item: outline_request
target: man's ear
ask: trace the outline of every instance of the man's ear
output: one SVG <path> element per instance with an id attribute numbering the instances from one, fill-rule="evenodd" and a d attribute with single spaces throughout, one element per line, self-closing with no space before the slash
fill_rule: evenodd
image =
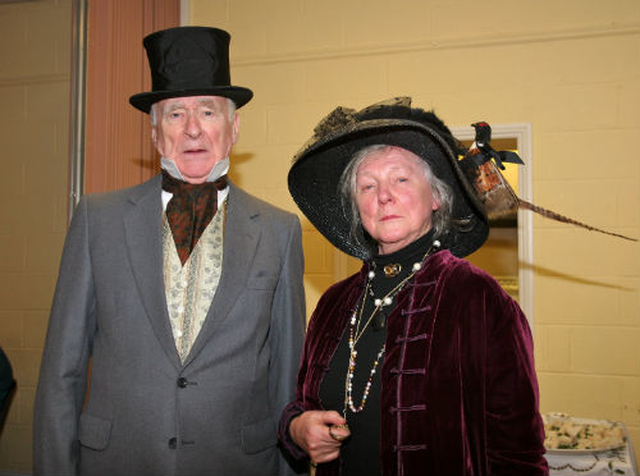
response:
<path id="1" fill-rule="evenodd" d="M 240 116 L 236 113 L 235 112 L 234 117 L 232 124 L 232 134 L 233 144 L 235 144 L 238 138 L 240 125 Z"/>

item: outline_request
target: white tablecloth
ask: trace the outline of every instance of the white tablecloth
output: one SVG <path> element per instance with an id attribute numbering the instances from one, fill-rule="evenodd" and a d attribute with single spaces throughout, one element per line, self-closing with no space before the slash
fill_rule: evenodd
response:
<path id="1" fill-rule="evenodd" d="M 571 454 L 571 452 L 565 452 L 561 453 L 557 452 L 549 451 L 545 456 L 548 462 L 550 470 L 550 475 L 613 475 L 638 476 L 638 469 L 632 444 L 628 439 L 625 446 L 613 450 L 598 452 Z"/>

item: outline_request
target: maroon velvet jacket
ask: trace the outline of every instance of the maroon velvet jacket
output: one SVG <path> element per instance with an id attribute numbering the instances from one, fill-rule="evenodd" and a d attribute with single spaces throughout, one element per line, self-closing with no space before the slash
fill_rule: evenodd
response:
<path id="1" fill-rule="evenodd" d="M 381 436 L 380 441 L 383 475 L 546 475 L 549 471 L 543 455 L 544 428 L 538 411 L 538 389 L 533 360 L 533 347 L 529 326 L 519 307 L 488 274 L 444 250 L 429 257 L 424 267 L 397 296 L 398 303 L 387 322 L 386 354 L 381 371 Z M 365 264 L 360 272 L 329 288 L 320 299 L 309 324 L 301 367 L 299 372 L 296 399 L 284 409 L 279 432 L 283 445 L 297 460 L 307 456 L 290 438 L 287 425 L 294 416 L 306 410 L 323 409 L 318 393 L 321 381 L 363 290 L 368 268 Z M 316 475 L 339 474 L 338 460 L 318 466 Z"/>

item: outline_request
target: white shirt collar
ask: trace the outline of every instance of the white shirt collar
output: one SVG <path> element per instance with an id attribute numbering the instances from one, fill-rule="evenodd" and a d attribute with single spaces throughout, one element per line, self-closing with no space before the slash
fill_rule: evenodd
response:
<path id="1" fill-rule="evenodd" d="M 208 175 L 205 181 L 212 182 L 224 175 L 228 173 L 230 163 L 228 157 L 216 163 Z M 185 181 L 183 177 L 174 161 L 163 156 L 161 159 L 161 167 L 174 178 Z M 229 187 L 226 187 L 217 193 L 218 208 L 220 208 L 227 197 L 229 192 Z M 166 207 L 173 195 L 169 192 L 162 190 L 162 200 L 163 210 L 166 210 Z"/>
<path id="2" fill-rule="evenodd" d="M 228 156 L 215 164 L 205 180 L 207 182 L 212 182 L 224 175 L 228 173 L 230 162 Z M 185 181 L 176 164 L 173 160 L 162 156 L 161 159 L 161 167 L 173 177 L 180 180 Z"/>

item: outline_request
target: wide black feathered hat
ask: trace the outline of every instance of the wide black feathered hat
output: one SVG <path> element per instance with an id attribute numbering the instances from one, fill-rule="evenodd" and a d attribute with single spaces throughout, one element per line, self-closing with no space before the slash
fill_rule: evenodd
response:
<path id="1" fill-rule="evenodd" d="M 427 162 L 435 175 L 449 185 L 453 194 L 452 215 L 452 226 L 447 234 L 439 237 L 443 248 L 447 248 L 456 256 L 463 257 L 470 254 L 481 246 L 487 238 L 489 227 L 484 207 L 458 165 L 459 144 L 442 121 L 433 112 L 411 107 L 411 98 L 401 97 L 378 103 L 358 111 L 348 108 L 338 107 L 328 115 L 315 127 L 313 135 L 295 156 L 288 177 L 289 190 L 296 204 L 316 228 L 335 246 L 349 255 L 365 260 L 370 258 L 372 250 L 355 239 L 351 232 L 351 214 L 349 210 L 345 211 L 339 188 L 339 182 L 343 172 L 356 152 L 369 145 L 382 144 L 401 147 L 412 152 Z"/>
<path id="2" fill-rule="evenodd" d="M 229 50 L 230 34 L 218 28 L 189 26 L 172 28 L 155 32 L 145 37 L 143 43 L 147 53 L 152 77 L 152 91 L 137 94 L 130 97 L 130 104 L 148 114 L 153 103 L 175 97 L 212 95 L 230 98 L 235 102 L 237 108 L 243 107 L 253 96 L 251 89 L 230 85 Z"/>

